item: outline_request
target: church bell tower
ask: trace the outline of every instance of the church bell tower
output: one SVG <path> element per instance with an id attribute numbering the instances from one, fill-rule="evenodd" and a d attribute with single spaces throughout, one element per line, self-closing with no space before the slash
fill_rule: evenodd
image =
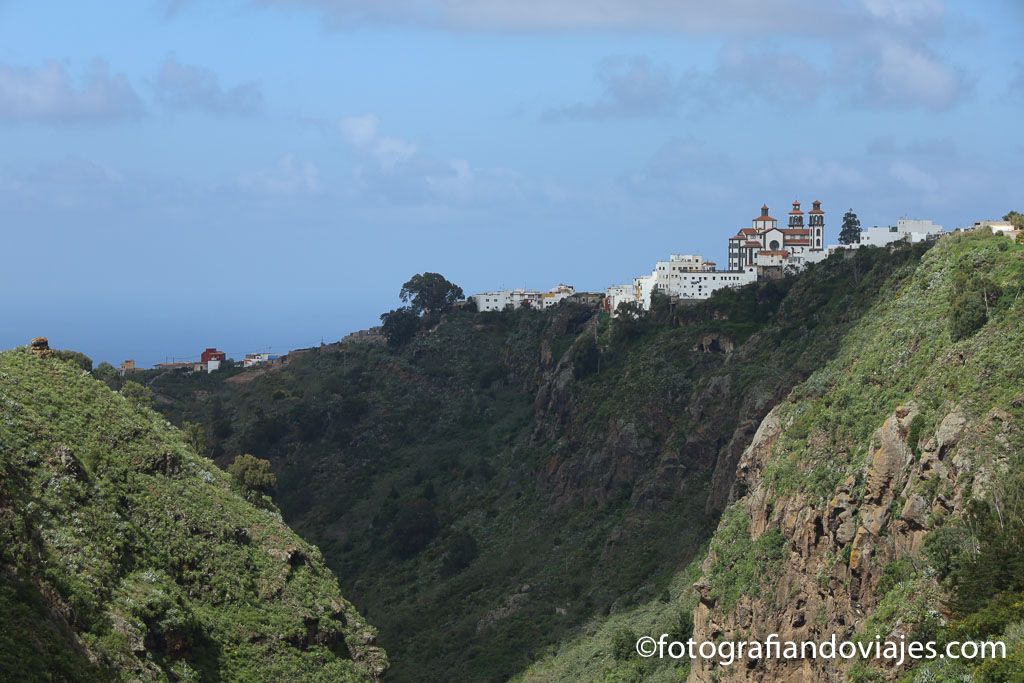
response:
<path id="1" fill-rule="evenodd" d="M 815 200 L 809 213 L 810 245 L 810 250 L 822 250 L 824 247 L 824 236 L 825 216 L 824 212 L 821 208 L 821 201 Z"/>

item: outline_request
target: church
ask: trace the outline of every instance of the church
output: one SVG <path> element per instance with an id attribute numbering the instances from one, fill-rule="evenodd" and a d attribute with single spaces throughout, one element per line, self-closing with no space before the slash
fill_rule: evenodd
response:
<path id="1" fill-rule="evenodd" d="M 760 215 L 753 219 L 752 227 L 740 229 L 738 233 L 728 240 L 728 271 L 739 271 L 751 266 L 791 265 L 801 267 L 807 263 L 821 260 L 825 256 L 824 243 L 824 212 L 819 201 L 814 201 L 811 209 L 807 214 L 807 224 L 799 201 L 794 201 L 788 217 L 788 227 L 778 228 L 778 220 L 771 216 L 767 205 L 762 206 Z"/>

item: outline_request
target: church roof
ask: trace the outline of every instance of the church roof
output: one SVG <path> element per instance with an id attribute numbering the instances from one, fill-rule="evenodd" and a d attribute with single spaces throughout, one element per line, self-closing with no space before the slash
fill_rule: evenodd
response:
<path id="1" fill-rule="evenodd" d="M 761 215 L 753 219 L 754 222 L 761 221 L 776 221 L 776 219 L 769 215 L 769 208 L 766 204 L 761 207 Z"/>

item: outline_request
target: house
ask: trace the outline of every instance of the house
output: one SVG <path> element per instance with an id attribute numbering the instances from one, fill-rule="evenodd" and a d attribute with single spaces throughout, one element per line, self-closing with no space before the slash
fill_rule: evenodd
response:
<path id="1" fill-rule="evenodd" d="M 971 229 L 989 228 L 993 234 L 1006 236 L 1012 240 L 1015 240 L 1020 232 L 1010 221 L 1000 220 L 985 220 L 981 221 L 976 221 L 973 225 Z"/>
<path id="2" fill-rule="evenodd" d="M 862 231 L 860 238 L 860 246 L 885 246 L 900 241 L 915 243 L 936 238 L 944 232 L 943 226 L 935 224 L 930 220 L 922 220 L 901 218 L 897 221 L 897 225 L 884 227 L 872 226 Z"/>
<path id="3" fill-rule="evenodd" d="M 182 369 L 194 370 L 198 369 L 197 363 L 190 361 L 169 362 L 159 363 L 154 366 L 155 369 L 164 370 L 184 370 Z"/>
<path id="4" fill-rule="evenodd" d="M 602 307 L 604 304 L 605 294 L 597 292 L 576 292 L 567 297 L 567 300 L 573 303 L 579 304 L 592 307 Z"/>
<path id="5" fill-rule="evenodd" d="M 119 374 L 123 376 L 139 371 L 134 360 L 125 360 L 120 363 L 118 370 Z"/>
<path id="6" fill-rule="evenodd" d="M 807 214 L 807 223 L 799 201 L 793 201 L 786 228 L 780 228 L 777 219 L 771 216 L 767 205 L 762 205 L 760 214 L 752 220 L 751 227 L 742 228 L 732 237 L 728 238 L 728 271 L 741 271 L 749 267 L 758 265 L 758 254 L 764 251 L 771 252 L 761 262 L 775 264 L 782 259 L 789 265 L 800 268 L 809 263 L 820 261 L 826 257 L 824 245 L 825 213 L 821 207 L 821 202 L 816 200 Z"/>
<path id="7" fill-rule="evenodd" d="M 622 284 L 618 285 L 613 285 L 607 288 L 604 298 L 604 310 L 613 314 L 621 303 L 632 302 L 638 301 L 637 293 L 634 284 Z"/>
<path id="8" fill-rule="evenodd" d="M 524 308 L 546 309 L 575 294 L 575 288 L 569 285 L 560 284 L 546 292 L 542 292 L 534 290 L 516 289 L 485 292 L 473 295 L 469 298 L 476 303 L 478 311 L 501 311 L 509 309 Z"/>
<path id="9" fill-rule="evenodd" d="M 201 353 L 200 360 L 201 364 L 205 365 L 211 361 L 224 361 L 226 358 L 226 353 L 219 351 L 215 348 L 208 347 Z"/>
<path id="10" fill-rule="evenodd" d="M 632 285 L 613 285 L 605 291 L 605 310 L 614 314 L 619 304 L 625 302 L 634 302 L 649 310 L 652 293 L 656 290 L 668 296 L 684 300 L 699 300 L 709 298 L 714 291 L 726 287 L 737 287 L 757 281 L 757 269 L 753 264 L 737 271 L 716 271 L 714 262 L 708 261 L 697 255 L 674 254 L 666 261 L 658 261 L 650 275 L 635 277 Z"/>
<path id="11" fill-rule="evenodd" d="M 277 354 L 262 352 L 260 353 L 252 353 L 246 354 L 242 362 L 243 367 L 249 367 L 263 363 L 266 363 L 278 360 L 281 357 Z"/>

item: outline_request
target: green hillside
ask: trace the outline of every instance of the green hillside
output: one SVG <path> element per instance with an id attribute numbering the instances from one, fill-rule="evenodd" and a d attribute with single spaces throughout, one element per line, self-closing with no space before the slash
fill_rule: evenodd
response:
<path id="1" fill-rule="evenodd" d="M 375 632 L 342 596 L 318 550 L 292 533 L 268 500 L 251 502 L 234 490 L 228 476 L 187 444 L 181 433 L 152 411 L 114 392 L 72 362 L 21 348 L 0 353 L 0 677 L 7 681 L 201 680 L 206 681 L 353 681 L 377 679 L 388 665 L 383 651 L 374 645 Z"/>
<path id="2" fill-rule="evenodd" d="M 911 277 L 927 244 L 890 251 L 870 249 L 830 259 L 796 276 L 718 293 L 708 301 L 672 308 L 665 300 L 638 320 L 617 319 L 568 302 L 546 311 L 490 313 L 450 310 L 399 347 L 368 343 L 331 344 L 292 355 L 285 366 L 205 375 L 151 372 L 135 377 L 155 391 L 157 407 L 176 423 L 199 423 L 211 455 L 226 466 L 238 452 L 269 459 L 279 479 L 275 499 L 289 524 L 321 548 L 347 594 L 380 630 L 394 680 L 506 680 L 585 623 L 673 593 L 672 575 L 701 552 L 728 498 L 736 463 L 763 416 L 794 387 L 838 353 L 845 334 L 876 301 Z"/>
<path id="3" fill-rule="evenodd" d="M 739 464 L 734 497 L 709 545 L 709 553 L 676 577 L 670 596 L 595 622 L 525 672 L 523 681 L 627 680 L 680 680 L 690 667 L 668 661 L 640 660 L 627 649 L 617 656 L 614 642 L 634 643 L 637 635 L 673 633 L 702 640 L 762 638 L 770 632 L 798 639 L 842 638 L 930 640 L 999 639 L 1008 644 L 1009 659 L 984 662 L 938 661 L 900 667 L 875 661 L 846 664 L 812 661 L 814 680 L 1019 681 L 1024 661 L 1024 433 L 1024 246 L 980 232 L 945 237 L 925 256 L 914 275 L 893 286 L 845 336 L 837 356 L 799 385 L 775 408 Z M 802 663 L 762 662 L 758 668 L 695 665 L 690 681 L 747 680 L 754 672 L 766 680 L 812 675 Z M 690 615 L 679 629 L 679 613 Z"/>

